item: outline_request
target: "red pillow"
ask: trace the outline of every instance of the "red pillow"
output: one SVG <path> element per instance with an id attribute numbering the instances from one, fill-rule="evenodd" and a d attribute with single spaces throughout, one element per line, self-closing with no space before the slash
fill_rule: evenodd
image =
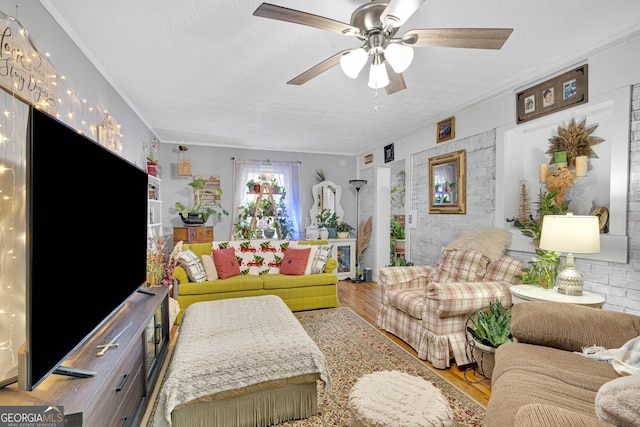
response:
<path id="1" fill-rule="evenodd" d="M 227 248 L 223 249 L 213 250 L 212 253 L 217 271 L 220 279 L 224 279 L 235 276 L 240 275 L 240 267 L 235 254 L 235 250 L 232 248 Z"/>
<path id="2" fill-rule="evenodd" d="M 285 251 L 282 263 L 280 267 L 280 273 L 288 275 L 304 275 L 311 248 L 301 249 L 295 249 L 289 248 Z"/>

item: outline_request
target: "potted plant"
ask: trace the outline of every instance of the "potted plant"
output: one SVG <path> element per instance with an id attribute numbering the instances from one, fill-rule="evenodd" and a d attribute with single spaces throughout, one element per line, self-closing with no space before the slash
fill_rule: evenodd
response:
<path id="1" fill-rule="evenodd" d="M 261 183 L 253 179 L 250 179 L 246 184 L 247 188 L 250 193 L 260 193 L 261 191 Z"/>
<path id="2" fill-rule="evenodd" d="M 155 159 L 154 153 L 152 151 L 147 158 L 147 173 L 152 176 L 156 177 L 158 176 L 157 167 L 157 162 Z"/>
<path id="3" fill-rule="evenodd" d="M 478 310 L 468 317 L 466 329 L 472 338 L 472 347 L 474 356 L 481 374 L 486 378 L 490 378 L 495 364 L 494 357 L 496 349 L 501 345 L 508 342 L 513 342 L 513 337 L 511 333 L 511 306 L 507 309 L 503 307 L 499 299 L 494 302 L 490 303 L 488 307 Z"/>
<path id="4" fill-rule="evenodd" d="M 330 216 L 327 219 L 325 223 L 325 228 L 326 226 L 328 232 L 329 238 L 336 238 L 337 236 L 337 227 L 338 223 L 339 223 L 337 214 L 333 211 Z"/>
<path id="5" fill-rule="evenodd" d="M 272 178 L 270 182 L 270 186 L 272 194 L 275 194 L 280 193 L 280 186 L 279 186 L 276 178 Z"/>
<path id="6" fill-rule="evenodd" d="M 228 211 L 222 207 L 218 201 L 214 199 L 213 201 L 205 205 L 201 196 L 204 194 L 214 194 L 214 192 L 205 189 L 205 183 L 204 179 L 200 178 L 189 184 L 195 191 L 195 201 L 192 207 L 188 208 L 180 202 L 175 202 L 175 208 L 185 225 L 202 225 L 208 220 L 211 215 L 215 215 L 219 222 L 222 215 L 229 215 Z M 222 196 L 222 189 L 217 187 L 215 195 Z"/>
<path id="7" fill-rule="evenodd" d="M 404 252 L 405 246 L 405 228 L 399 221 L 395 220 L 391 220 L 390 225 L 391 250 L 394 254 L 397 252 Z"/>
<path id="8" fill-rule="evenodd" d="M 560 258 L 560 253 L 555 251 L 536 249 L 535 250 L 536 255 L 528 263 L 528 267 L 522 269 L 522 273 L 524 274 L 513 276 L 522 282 L 522 284 L 528 284 L 539 285 L 545 288 L 553 288 L 557 276 L 559 272 L 561 259 Z"/>
<path id="9" fill-rule="evenodd" d="M 348 238 L 350 233 L 353 229 L 353 227 L 349 224 L 343 221 L 337 224 L 336 228 L 337 238 L 342 239 L 346 239 Z"/>

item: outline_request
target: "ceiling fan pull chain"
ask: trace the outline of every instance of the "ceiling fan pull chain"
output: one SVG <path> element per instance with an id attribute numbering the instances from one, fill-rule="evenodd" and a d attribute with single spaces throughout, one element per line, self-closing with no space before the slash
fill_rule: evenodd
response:
<path id="1" fill-rule="evenodd" d="M 378 106 L 378 102 L 379 94 L 377 86 L 374 91 L 374 110 L 375 112 L 379 112 Z"/>

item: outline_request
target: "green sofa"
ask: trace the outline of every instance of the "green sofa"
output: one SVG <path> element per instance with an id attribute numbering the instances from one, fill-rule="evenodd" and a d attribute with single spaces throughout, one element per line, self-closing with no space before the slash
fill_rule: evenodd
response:
<path id="1" fill-rule="evenodd" d="M 180 305 L 180 311 L 175 322 L 179 324 L 186 308 L 196 302 L 272 294 L 281 297 L 288 307 L 293 311 L 300 311 L 324 308 L 330 308 L 339 306 L 337 290 L 338 277 L 334 272 L 337 267 L 337 261 L 329 257 L 323 273 L 304 275 L 265 274 L 257 275 L 245 274 L 224 279 L 210 280 L 202 282 L 191 282 L 186 271 L 181 265 L 177 265 L 172 276 L 178 282 L 173 291 L 173 295 Z M 183 244 L 182 249 L 194 252 L 199 258 L 204 254 L 212 254 L 213 243 Z M 327 241 L 299 241 L 297 245 L 308 244 L 327 244 Z"/>

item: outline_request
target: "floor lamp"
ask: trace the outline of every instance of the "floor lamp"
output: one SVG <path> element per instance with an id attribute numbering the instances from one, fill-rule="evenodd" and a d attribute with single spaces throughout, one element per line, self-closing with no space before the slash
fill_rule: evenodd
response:
<path id="1" fill-rule="evenodd" d="M 367 180 L 355 179 L 349 181 L 349 184 L 353 186 L 356 190 L 356 278 L 351 280 L 353 284 L 354 283 L 359 283 L 364 282 L 358 274 L 359 266 L 359 258 L 358 254 L 360 233 L 359 226 L 359 192 L 362 187 L 367 184 Z"/>

